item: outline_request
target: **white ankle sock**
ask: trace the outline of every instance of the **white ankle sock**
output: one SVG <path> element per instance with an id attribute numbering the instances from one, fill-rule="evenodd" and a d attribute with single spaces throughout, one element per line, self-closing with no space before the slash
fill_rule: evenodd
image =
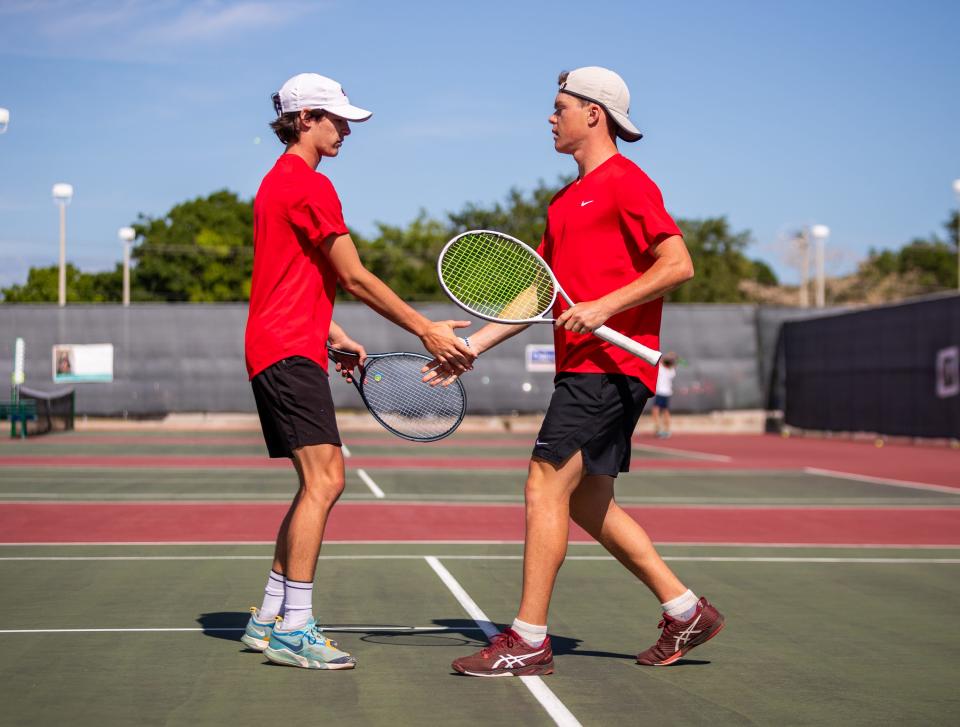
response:
<path id="1" fill-rule="evenodd" d="M 518 634 L 531 646 L 536 647 L 541 645 L 547 637 L 547 625 L 535 625 L 527 623 L 519 619 L 514 619 L 511 628 Z"/>
<path id="2" fill-rule="evenodd" d="M 284 606 L 285 610 L 281 630 L 288 631 L 299 629 L 306 625 L 312 616 L 312 597 L 313 583 L 300 582 L 287 579 L 284 586 L 285 594 Z"/>
<path id="3" fill-rule="evenodd" d="M 265 589 L 263 602 L 257 614 L 257 620 L 262 622 L 271 621 L 279 614 L 283 607 L 284 597 L 284 576 L 271 570 L 267 582 Z"/>
<path id="4" fill-rule="evenodd" d="M 664 612 L 668 615 L 680 621 L 686 621 L 693 617 L 696 612 L 697 603 L 699 599 L 690 589 L 676 598 L 660 605 Z"/>

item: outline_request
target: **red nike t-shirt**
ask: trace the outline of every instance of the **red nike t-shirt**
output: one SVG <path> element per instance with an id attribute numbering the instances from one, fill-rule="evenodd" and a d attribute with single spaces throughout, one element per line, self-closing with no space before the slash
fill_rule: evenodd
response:
<path id="1" fill-rule="evenodd" d="M 562 189 L 551 201 L 544 238 L 539 250 L 554 272 L 561 286 L 574 302 L 592 301 L 624 286 L 640 277 L 655 262 L 649 248 L 664 239 L 682 233 L 666 211 L 659 188 L 636 164 L 617 153 L 584 177 Z M 620 373 L 638 377 L 653 392 L 656 386 L 657 368 L 591 334 L 578 334 L 555 328 L 556 371 L 561 372 Z M 614 315 L 605 324 L 651 348 L 658 349 L 662 302 L 660 298 Z M 559 296 L 553 313 L 556 318 L 570 306 Z"/>
<path id="2" fill-rule="evenodd" d="M 304 356 L 327 369 L 326 347 L 336 291 L 337 275 L 319 244 L 331 234 L 347 234 L 339 198 L 328 178 L 312 169 L 300 156 L 284 153 L 262 181 L 254 202 L 254 259 L 249 310 L 245 338 L 245 354 L 248 373 L 251 378 L 278 361 L 291 356 Z"/>

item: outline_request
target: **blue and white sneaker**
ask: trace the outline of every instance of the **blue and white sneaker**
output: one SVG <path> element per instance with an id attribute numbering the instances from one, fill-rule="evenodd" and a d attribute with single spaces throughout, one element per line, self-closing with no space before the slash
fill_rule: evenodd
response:
<path id="1" fill-rule="evenodd" d="M 250 608 L 251 615 L 246 626 L 245 631 L 240 641 L 250 649 L 260 652 L 267 648 L 274 628 L 279 618 L 268 621 L 261 621 L 257 619 L 258 610 L 255 606 Z"/>
<path id="2" fill-rule="evenodd" d="M 291 631 L 282 631 L 278 626 L 274 628 L 267 647 L 263 653 L 269 661 L 278 664 L 314 669 L 353 669 L 356 665 L 356 659 L 348 653 L 339 649 L 337 643 L 325 637 L 320 627 L 313 618 L 303 628 Z"/>

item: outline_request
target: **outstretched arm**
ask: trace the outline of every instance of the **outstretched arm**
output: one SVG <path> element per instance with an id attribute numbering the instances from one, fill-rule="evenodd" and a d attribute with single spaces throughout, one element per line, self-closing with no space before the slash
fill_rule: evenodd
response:
<path id="1" fill-rule="evenodd" d="M 453 331 L 470 325 L 469 321 L 450 320 L 435 322 L 428 319 L 407 304 L 376 276 L 363 266 L 350 235 L 332 235 L 323 241 L 323 248 L 335 270 L 343 288 L 389 320 L 420 338 L 426 350 L 451 371 L 461 373 L 470 368 L 476 356 Z"/>
<path id="2" fill-rule="evenodd" d="M 489 323 L 469 337 L 469 348 L 477 356 L 529 327 L 530 324 L 511 324 Z M 423 380 L 433 386 L 440 385 L 446 386 L 454 382 L 460 374 L 436 358 L 424 367 L 425 376 Z"/>

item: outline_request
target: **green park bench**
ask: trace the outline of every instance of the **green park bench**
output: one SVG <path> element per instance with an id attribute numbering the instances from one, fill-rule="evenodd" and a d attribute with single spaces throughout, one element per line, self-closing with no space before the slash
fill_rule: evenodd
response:
<path id="1" fill-rule="evenodd" d="M 24 399 L 19 401 L 0 401 L 0 420 L 9 420 L 11 423 L 11 438 L 17 438 L 17 423 L 20 422 L 20 438 L 26 438 L 27 434 L 27 422 L 36 420 L 37 416 L 36 401 L 32 399 Z"/>

